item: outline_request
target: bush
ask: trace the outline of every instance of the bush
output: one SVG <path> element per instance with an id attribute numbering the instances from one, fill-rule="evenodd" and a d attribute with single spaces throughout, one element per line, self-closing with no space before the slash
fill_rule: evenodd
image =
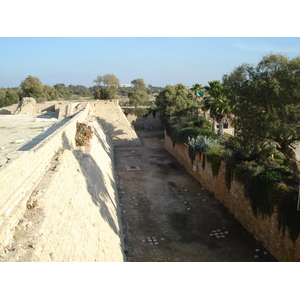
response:
<path id="1" fill-rule="evenodd" d="M 272 215 L 275 205 L 280 204 L 282 200 L 281 194 L 278 189 L 278 185 L 285 186 L 284 180 L 286 180 L 286 175 L 285 170 L 279 168 L 275 169 L 266 169 L 256 175 L 253 171 L 248 184 L 246 191 L 249 196 L 254 214 L 256 215 L 259 210 L 263 215 L 267 214 Z"/>
<path id="2" fill-rule="evenodd" d="M 213 145 L 209 145 L 206 151 L 206 157 L 209 162 L 210 162 L 213 174 L 213 175 L 215 178 L 218 174 L 222 159 L 224 158 L 225 153 L 225 149 L 223 145 L 219 144 L 211 144 Z"/>
<path id="3" fill-rule="evenodd" d="M 211 130 L 194 127 L 189 127 L 185 128 L 179 128 L 174 131 L 171 137 L 173 141 L 174 141 L 181 144 L 187 143 L 189 138 L 195 138 L 200 135 L 212 138 L 215 138 L 216 136 Z"/>
<path id="4" fill-rule="evenodd" d="M 90 144 L 90 141 L 93 135 L 93 132 L 91 127 L 84 123 L 79 123 L 78 121 L 76 125 L 77 129 L 75 138 L 76 144 L 76 146 L 86 146 Z"/>
<path id="5" fill-rule="evenodd" d="M 189 126 L 192 126 L 205 129 L 211 130 L 212 127 L 211 122 L 205 119 L 201 118 L 197 119 L 193 121 L 188 122 Z"/>
<path id="6" fill-rule="evenodd" d="M 191 137 L 189 136 L 186 144 L 188 147 L 188 151 L 192 164 L 195 159 L 196 155 L 197 152 L 201 152 L 199 153 L 205 152 L 206 148 L 212 143 L 215 141 L 208 138 L 207 138 L 204 136 Z"/>

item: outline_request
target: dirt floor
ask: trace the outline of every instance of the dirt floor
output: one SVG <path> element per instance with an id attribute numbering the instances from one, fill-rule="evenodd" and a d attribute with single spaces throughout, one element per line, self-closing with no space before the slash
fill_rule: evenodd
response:
<path id="1" fill-rule="evenodd" d="M 122 208 L 122 221 L 125 242 L 127 261 L 132 262 L 273 262 L 277 261 L 255 238 L 251 236 L 237 220 L 184 169 L 163 147 L 163 132 L 136 131 L 144 147 L 128 148 L 115 148 L 115 164 L 118 180 L 120 204 Z"/>

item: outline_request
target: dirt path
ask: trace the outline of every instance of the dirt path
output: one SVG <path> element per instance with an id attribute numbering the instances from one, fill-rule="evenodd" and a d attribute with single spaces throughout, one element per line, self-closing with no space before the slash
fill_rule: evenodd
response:
<path id="1" fill-rule="evenodd" d="M 164 262 L 225 262 L 276 261 L 276 259 L 265 250 L 260 243 L 253 238 L 232 215 L 193 178 L 163 147 L 163 137 L 162 132 L 156 132 L 138 131 L 137 133 L 144 147 L 126 148 L 115 148 L 115 166 L 118 177 L 119 193 L 120 202 L 123 210 L 122 215 L 123 231 L 125 235 L 125 241 L 127 260 L 134 262 L 153 262 L 157 261 Z"/>

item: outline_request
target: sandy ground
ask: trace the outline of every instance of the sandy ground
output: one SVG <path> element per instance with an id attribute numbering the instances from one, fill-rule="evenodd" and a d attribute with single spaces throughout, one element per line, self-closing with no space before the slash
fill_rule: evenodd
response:
<path id="1" fill-rule="evenodd" d="M 127 260 L 134 262 L 258 262 L 277 261 L 260 243 L 246 231 L 238 221 L 207 191 L 163 148 L 163 132 L 136 131 L 143 144 L 143 147 L 129 148 L 115 148 L 115 164 L 118 181 L 120 204 L 122 208 L 122 217 L 123 231 L 125 235 L 125 241 Z"/>

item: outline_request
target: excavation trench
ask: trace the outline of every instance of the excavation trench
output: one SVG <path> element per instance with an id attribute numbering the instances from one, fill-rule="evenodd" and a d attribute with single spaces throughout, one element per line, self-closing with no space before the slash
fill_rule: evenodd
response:
<path id="1" fill-rule="evenodd" d="M 163 147 L 163 132 L 139 130 L 137 133 L 142 143 L 143 147 L 125 147 L 115 148 L 115 167 L 118 178 L 118 186 L 121 215 L 124 236 L 126 257 L 129 262 L 233 262 L 277 261 L 254 237 L 252 237 L 243 227 L 224 207 L 221 203 L 205 190 Z"/>

